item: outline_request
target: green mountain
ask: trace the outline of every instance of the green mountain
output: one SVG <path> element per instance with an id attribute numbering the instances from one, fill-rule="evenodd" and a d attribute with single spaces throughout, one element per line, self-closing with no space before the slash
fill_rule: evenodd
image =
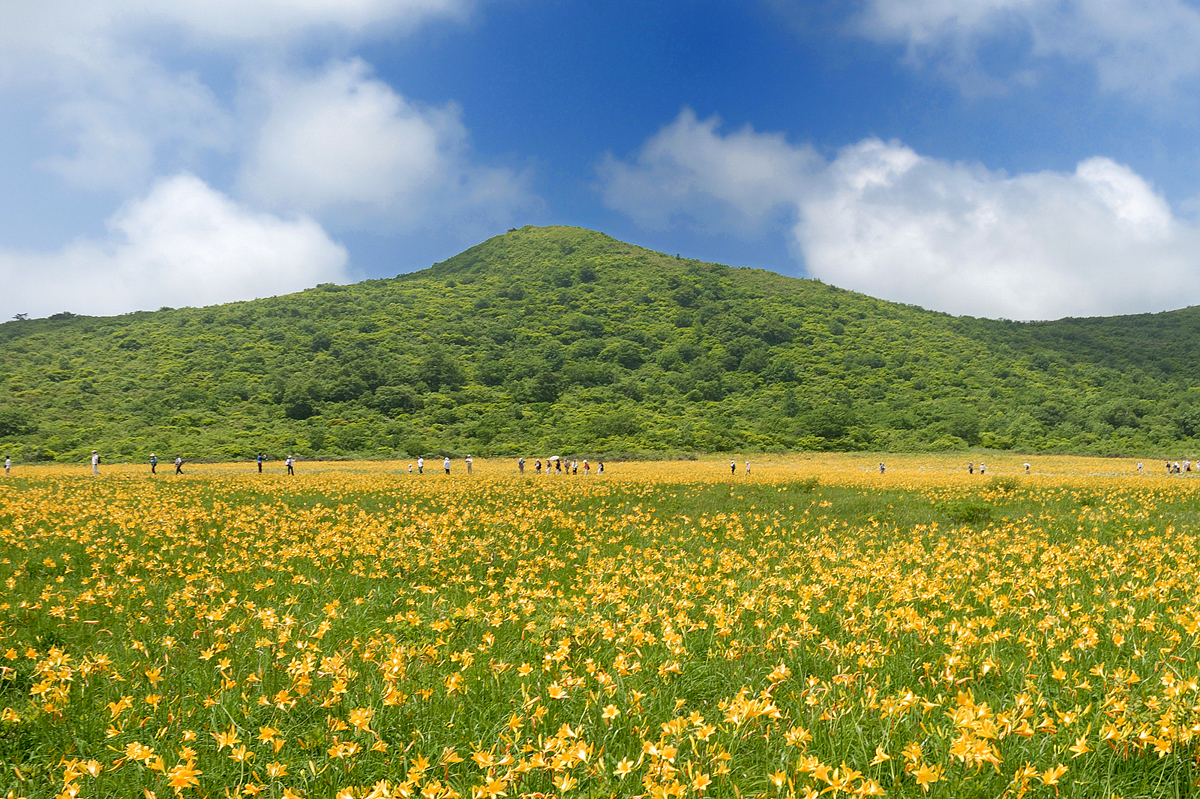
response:
<path id="1" fill-rule="evenodd" d="M 82 461 L 94 447 L 113 460 L 142 460 L 152 451 L 170 457 L 229 459 L 297 454 L 303 457 L 369 456 L 668 453 L 821 449 L 925 450 L 983 448 L 1158 455 L 1186 452 L 1200 432 L 1200 308 L 1148 315 L 1022 323 L 949 316 L 867 297 L 812 281 L 670 257 L 577 228 L 524 228 L 498 236 L 424 271 L 347 286 L 323 285 L 294 295 L 209 307 L 96 318 L 66 315 L 0 324 L 0 448 L 18 460 Z"/>

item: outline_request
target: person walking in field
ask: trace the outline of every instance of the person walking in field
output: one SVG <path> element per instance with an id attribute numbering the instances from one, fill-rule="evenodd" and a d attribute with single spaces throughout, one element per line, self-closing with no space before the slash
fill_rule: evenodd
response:
<path id="1" fill-rule="evenodd" d="M 1025 464 L 1024 462 L 1024 470 L 1025 474 L 1029 474 L 1030 472 L 1030 465 L 1027 461 Z"/>
<path id="2" fill-rule="evenodd" d="M 444 456 L 443 467 L 446 475 L 450 475 L 450 460 L 449 456 Z"/>
<path id="3" fill-rule="evenodd" d="M 285 461 L 288 476 L 289 475 L 294 475 L 294 460 L 292 456 L 288 455 Z"/>
<path id="4" fill-rule="evenodd" d="M 879 467 L 879 472 L 880 474 L 884 474 L 886 470 L 885 464 L 884 462 L 880 462 Z"/>
<path id="5" fill-rule="evenodd" d="M 179 475 L 183 474 L 182 470 L 183 460 L 181 456 L 177 455 L 174 461 L 175 469 L 175 474 Z"/>
<path id="6" fill-rule="evenodd" d="M 731 475 L 736 475 L 736 461 L 731 459 L 730 464 L 731 471 Z"/>
<path id="7" fill-rule="evenodd" d="M 973 475 L 974 471 L 974 467 L 973 462 L 968 462 L 968 473 Z"/>
<path id="8" fill-rule="evenodd" d="M 598 465 L 597 474 L 603 474 L 604 470 L 604 465 L 603 461 L 598 461 Z"/>
<path id="9" fill-rule="evenodd" d="M 417 468 L 418 474 L 423 474 L 423 469 L 424 461 L 423 457 L 418 457 L 417 462 Z"/>
<path id="10" fill-rule="evenodd" d="M 750 474 L 751 470 L 751 466 L 750 461 L 747 460 L 745 463 L 745 472 L 747 476 Z"/>
<path id="11" fill-rule="evenodd" d="M 263 470 L 264 455 L 260 453 L 256 459 L 258 473 L 261 474 Z"/>
<path id="12" fill-rule="evenodd" d="M 151 471 L 152 475 L 156 474 L 156 468 L 158 460 L 155 453 L 152 452 L 150 455 L 149 463 L 151 467 Z"/>
<path id="13" fill-rule="evenodd" d="M 469 453 L 465 461 L 466 467 L 468 475 L 472 473 L 473 459 Z"/>
<path id="14" fill-rule="evenodd" d="M 523 474 L 525 465 L 525 459 L 521 456 L 518 461 L 518 467 L 519 473 Z"/>
<path id="15" fill-rule="evenodd" d="M 588 460 L 584 458 L 583 465 L 585 477 L 590 474 L 590 468 Z"/>
<path id="16" fill-rule="evenodd" d="M 91 465 L 93 477 L 98 477 L 98 468 L 100 461 L 100 457 L 97 450 L 93 450 L 91 456 Z"/>
<path id="17" fill-rule="evenodd" d="M 4 464 L 5 476 L 8 476 L 11 470 L 12 462 L 10 457 L 6 456 Z"/>
<path id="18" fill-rule="evenodd" d="M 535 474 L 540 475 L 542 472 L 542 462 L 539 456 L 535 462 Z"/>
<path id="19" fill-rule="evenodd" d="M 1137 473 L 1142 474 L 1144 470 L 1144 466 L 1142 462 L 1140 460 L 1137 464 Z"/>

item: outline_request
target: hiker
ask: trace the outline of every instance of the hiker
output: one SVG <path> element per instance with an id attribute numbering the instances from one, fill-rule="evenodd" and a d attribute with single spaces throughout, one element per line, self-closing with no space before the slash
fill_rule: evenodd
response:
<path id="1" fill-rule="evenodd" d="M 448 476 L 450 473 L 450 460 L 449 456 L 444 456 L 443 467 Z"/>
<path id="2" fill-rule="evenodd" d="M 294 460 L 292 455 L 288 455 L 285 461 L 288 476 L 289 475 L 294 475 Z"/>
<path id="3" fill-rule="evenodd" d="M 423 474 L 424 457 L 418 457 L 417 462 L 417 468 L 418 474 Z"/>
<path id="4" fill-rule="evenodd" d="M 93 477 L 98 476 L 98 468 L 100 461 L 100 457 L 97 450 L 93 450 L 91 456 L 91 465 Z"/>
<path id="5" fill-rule="evenodd" d="M 885 464 L 884 462 L 880 462 L 879 467 L 879 472 L 880 474 L 884 474 L 886 469 Z"/>
<path id="6" fill-rule="evenodd" d="M 151 471 L 152 475 L 156 474 L 156 468 L 158 460 L 155 453 L 152 452 L 150 455 L 149 462 L 151 467 Z"/>
<path id="7" fill-rule="evenodd" d="M 542 471 L 542 462 L 539 456 L 535 462 L 535 474 L 541 475 Z"/>
<path id="8" fill-rule="evenodd" d="M 8 476 L 11 470 L 12 462 L 10 457 L 6 456 L 4 463 L 5 475 Z"/>
<path id="9" fill-rule="evenodd" d="M 585 476 L 588 476 L 590 472 L 590 468 L 588 460 L 584 458 L 583 464 L 584 472 Z"/>
<path id="10" fill-rule="evenodd" d="M 183 460 L 181 456 L 177 455 L 174 461 L 175 469 L 175 475 L 183 474 L 182 470 Z"/>
<path id="11" fill-rule="evenodd" d="M 731 459 L 730 464 L 731 471 L 731 475 L 736 475 L 736 461 Z"/>
<path id="12" fill-rule="evenodd" d="M 1029 474 L 1030 472 L 1030 465 L 1027 461 L 1025 464 L 1024 462 L 1024 470 L 1025 474 Z M 1142 464 L 1139 464 L 1139 469 L 1141 465 Z"/>
<path id="13" fill-rule="evenodd" d="M 974 467 L 973 462 L 968 462 L 968 473 L 973 475 L 974 471 Z"/>
<path id="14" fill-rule="evenodd" d="M 472 473 L 472 469 L 473 461 L 472 457 L 469 453 L 465 461 L 466 467 L 468 475 Z"/>
<path id="15" fill-rule="evenodd" d="M 598 461 L 598 465 L 597 474 L 603 474 L 604 470 L 604 465 L 603 461 Z"/>
<path id="16" fill-rule="evenodd" d="M 263 464 L 265 459 L 263 454 L 258 454 L 256 459 L 257 465 L 258 473 L 261 474 L 263 470 Z"/>
<path id="17" fill-rule="evenodd" d="M 747 476 L 750 474 L 751 468 L 750 462 L 748 459 L 745 463 L 745 472 Z"/>
<path id="18" fill-rule="evenodd" d="M 521 456 L 518 461 L 518 465 L 519 473 L 523 474 L 525 465 L 525 459 Z"/>

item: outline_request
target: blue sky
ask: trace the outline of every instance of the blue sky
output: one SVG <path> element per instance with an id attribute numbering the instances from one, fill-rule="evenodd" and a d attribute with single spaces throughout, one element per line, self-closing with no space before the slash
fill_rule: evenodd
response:
<path id="1" fill-rule="evenodd" d="M 98 314 L 244 299 L 423 268 L 507 228 L 527 224 L 576 224 L 663 251 L 735 265 L 762 267 L 951 313 L 1022 319 L 1158 311 L 1200 303 L 1200 6 L 1181 0 L 881 0 L 608 3 L 516 0 L 198 0 L 185 6 L 153 0 L 102 0 L 86 5 L 50 0 L 8 7 L 0 45 L 0 178 L 9 189 L 0 202 L 0 318 L 69 311 Z"/>

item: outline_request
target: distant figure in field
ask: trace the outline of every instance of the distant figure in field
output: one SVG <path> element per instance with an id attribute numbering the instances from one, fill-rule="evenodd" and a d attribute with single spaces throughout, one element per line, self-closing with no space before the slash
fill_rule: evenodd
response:
<path id="1" fill-rule="evenodd" d="M 731 459 L 730 465 L 731 471 L 731 475 L 736 475 L 736 463 L 735 461 Z"/>
<path id="2" fill-rule="evenodd" d="M 285 461 L 288 476 L 289 475 L 294 475 L 294 460 L 292 455 L 288 455 Z"/>
<path id="3" fill-rule="evenodd" d="M 261 474 L 263 470 L 263 464 L 265 459 L 263 454 L 259 453 L 257 456 L 256 461 L 257 465 L 258 473 Z"/>
<path id="4" fill-rule="evenodd" d="M 418 474 L 423 474 L 423 469 L 424 461 L 423 457 L 418 457 L 417 462 L 417 468 Z"/>
<path id="5" fill-rule="evenodd" d="M 91 465 L 93 477 L 98 476 L 98 468 L 100 461 L 100 457 L 97 450 L 93 450 L 91 456 Z"/>
<path id="6" fill-rule="evenodd" d="M 603 474 L 604 470 L 604 465 L 603 461 L 598 461 L 598 465 L 597 474 Z"/>
<path id="7" fill-rule="evenodd" d="M 584 458 L 583 464 L 584 472 L 585 476 L 588 476 L 590 472 L 590 468 L 588 460 Z"/>
<path id="8" fill-rule="evenodd" d="M 751 471 L 751 466 L 750 461 L 747 460 L 745 463 L 745 471 L 746 475 L 749 475 Z"/>
<path id="9" fill-rule="evenodd" d="M 158 460 L 155 453 L 150 454 L 149 462 L 151 467 L 151 471 L 152 475 L 156 473 L 156 468 Z"/>
<path id="10" fill-rule="evenodd" d="M 8 476 L 11 470 L 12 462 L 10 457 L 6 456 L 5 458 L 4 467 L 5 471 L 5 475 Z"/>
<path id="11" fill-rule="evenodd" d="M 408 469 L 408 473 L 411 475 L 413 472 L 413 464 L 409 462 Z"/>
<path id="12" fill-rule="evenodd" d="M 175 469 L 175 474 L 183 474 L 182 470 L 183 460 L 181 456 L 177 455 L 174 461 Z"/>
<path id="13" fill-rule="evenodd" d="M 472 457 L 469 453 L 465 461 L 466 467 L 468 475 L 472 473 L 472 469 L 473 461 Z"/>
<path id="14" fill-rule="evenodd" d="M 562 474 L 562 463 L 561 459 L 554 461 L 555 467 L 555 474 Z"/>
<path id="15" fill-rule="evenodd" d="M 1024 470 L 1025 474 L 1029 474 L 1030 472 L 1030 465 L 1027 461 L 1025 464 L 1024 462 Z M 1141 465 L 1142 464 L 1139 464 L 1139 469 Z"/>
<path id="16" fill-rule="evenodd" d="M 981 462 L 979 469 L 979 473 L 982 475 L 984 474 L 986 470 L 986 466 Z"/>
<path id="17" fill-rule="evenodd" d="M 540 458 L 537 458 L 535 462 L 535 474 L 542 474 L 542 462 Z"/>
<path id="18" fill-rule="evenodd" d="M 523 474 L 525 465 L 525 459 L 521 456 L 518 461 L 518 465 L 519 473 Z"/>
<path id="19" fill-rule="evenodd" d="M 443 467 L 446 474 L 449 475 L 450 473 L 450 460 L 449 456 L 444 456 Z"/>
<path id="20" fill-rule="evenodd" d="M 575 476 L 578 472 L 578 460 L 572 460 L 571 465 L 571 473 Z"/>
<path id="21" fill-rule="evenodd" d="M 1144 472 L 1144 466 L 1143 464 L 1140 460 L 1137 464 L 1137 470 L 1140 475 Z"/>
<path id="22" fill-rule="evenodd" d="M 968 473 L 973 475 L 974 471 L 974 467 L 973 462 L 968 462 Z"/>
<path id="23" fill-rule="evenodd" d="M 885 464 L 884 462 L 880 462 L 879 467 L 879 472 L 880 474 L 884 474 L 886 470 Z"/>

